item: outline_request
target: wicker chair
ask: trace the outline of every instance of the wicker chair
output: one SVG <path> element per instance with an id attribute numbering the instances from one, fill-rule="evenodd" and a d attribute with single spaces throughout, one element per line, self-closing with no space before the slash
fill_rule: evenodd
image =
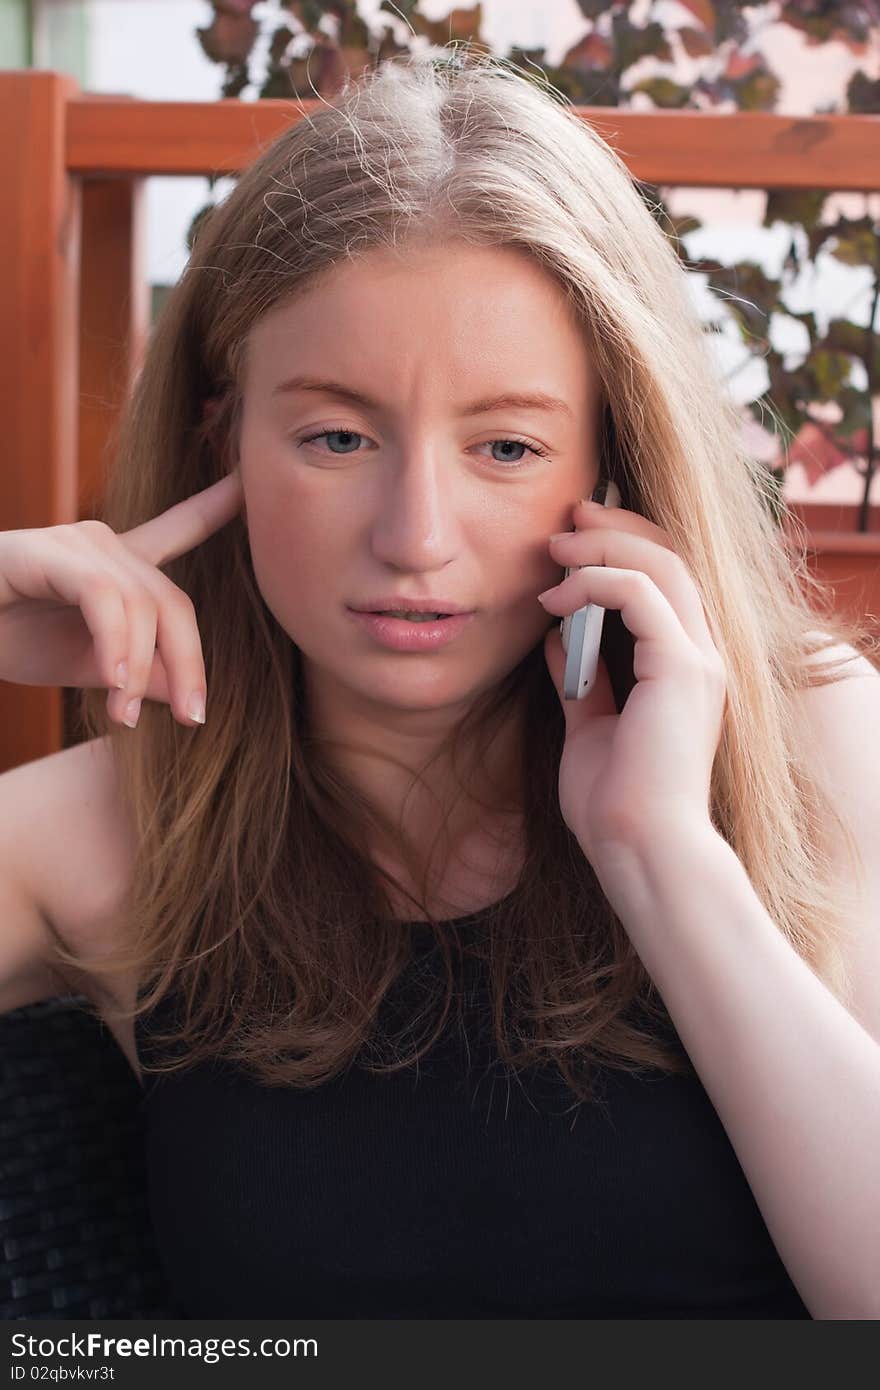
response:
<path id="1" fill-rule="evenodd" d="M 84 1008 L 84 999 L 72 995 L 31 1004 L 0 1016 L 0 1319 L 117 1318 L 182 1318 L 169 1292 L 154 1243 L 148 1211 L 143 1144 L 142 1092 L 112 1034 Z"/>

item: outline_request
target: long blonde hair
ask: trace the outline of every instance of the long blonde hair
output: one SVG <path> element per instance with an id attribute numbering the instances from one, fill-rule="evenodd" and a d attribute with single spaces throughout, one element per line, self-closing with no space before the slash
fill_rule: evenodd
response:
<path id="1" fill-rule="evenodd" d="M 797 692 L 834 677 L 831 667 L 809 663 L 826 638 L 874 651 L 867 628 L 844 621 L 773 518 L 771 481 L 740 443 L 740 419 L 712 363 L 677 254 L 614 151 L 549 86 L 498 57 L 459 50 L 451 64 L 407 56 L 382 63 L 272 142 L 201 225 L 187 268 L 164 306 L 119 430 L 100 516 L 119 533 L 217 480 L 233 463 L 241 416 L 242 364 L 248 335 L 263 313 L 369 249 L 460 238 L 476 245 L 520 247 L 556 279 L 579 317 L 605 392 L 601 455 L 624 489 L 624 503 L 664 528 L 695 579 L 729 675 L 728 707 L 712 778 L 712 821 L 734 848 L 779 930 L 843 1001 L 850 997 L 840 946 L 847 923 L 847 883 L 832 869 L 824 838 L 833 810 L 804 763 L 808 737 Z M 333 767 L 303 719 L 300 653 L 266 606 L 256 583 L 244 523 L 240 517 L 165 571 L 194 600 L 205 657 L 210 711 L 205 729 L 186 731 L 162 705 L 146 703 L 134 734 L 108 719 L 104 691 L 83 691 L 80 705 L 85 736 L 111 738 L 119 784 L 138 836 L 122 939 L 92 974 L 134 969 L 142 985 L 138 1014 L 173 990 L 184 1010 L 164 1039 L 179 1043 L 178 1056 L 144 1070 L 169 1070 L 222 1054 L 266 1084 L 316 1087 L 368 1053 L 382 1002 L 412 957 L 412 942 L 392 911 L 388 877 L 367 852 L 377 831 L 395 841 L 424 904 L 425 868 L 414 844 Z M 500 1057 L 514 1067 L 553 1061 L 576 1096 L 589 1098 L 590 1064 L 687 1071 L 686 1055 L 659 1035 L 668 1021 L 661 999 L 560 813 L 556 788 L 565 721 L 539 643 L 501 683 L 477 702 L 451 742 L 476 757 L 508 712 L 524 710 L 525 861 L 515 893 L 487 915 L 476 945 L 487 960 L 494 1032 Z M 446 986 L 423 999 L 440 1007 L 410 1056 L 394 1055 L 390 1069 L 411 1065 L 446 1023 L 452 999 L 457 949 L 434 923 Z M 618 690 L 631 680 L 631 650 L 621 623 L 606 659 Z M 208 423 L 202 417 L 209 397 L 220 403 Z M 57 940 L 59 960 L 80 961 Z"/>

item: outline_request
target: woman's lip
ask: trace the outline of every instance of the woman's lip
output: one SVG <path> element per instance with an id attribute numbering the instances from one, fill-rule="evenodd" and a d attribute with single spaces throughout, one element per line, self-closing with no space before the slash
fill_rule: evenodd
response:
<path id="1" fill-rule="evenodd" d="M 438 612 L 443 617 L 464 615 L 476 610 L 463 610 L 451 611 L 435 609 L 410 610 L 400 609 L 396 609 L 390 607 L 377 610 L 361 610 L 350 608 L 350 611 L 363 613 L 384 614 L 389 614 L 393 612 L 398 612 L 407 611 L 428 613 L 433 612 Z"/>
<path id="2" fill-rule="evenodd" d="M 389 649 L 407 652 L 431 651 L 446 645 L 459 635 L 474 615 L 474 611 L 454 615 L 434 621 L 416 623 L 382 614 L 360 611 L 348 608 L 349 613 L 370 636 L 374 640 Z"/>

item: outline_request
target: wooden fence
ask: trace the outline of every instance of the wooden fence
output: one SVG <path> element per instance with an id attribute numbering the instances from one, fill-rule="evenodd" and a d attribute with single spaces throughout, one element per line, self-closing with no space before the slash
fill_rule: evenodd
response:
<path id="1" fill-rule="evenodd" d="M 168 103 L 83 93 L 70 76 L 46 71 L 0 72 L 0 267 L 0 311 L 6 342 L 0 378 L 4 447 L 0 483 L 0 530 L 42 527 L 92 516 L 99 501 L 108 439 L 141 363 L 150 330 L 149 288 L 145 271 L 145 179 L 152 175 L 236 174 L 290 124 L 321 109 L 319 101 Z M 827 115 L 799 118 L 767 114 L 668 112 L 637 113 L 615 108 L 576 108 L 619 153 L 637 179 L 668 187 L 787 188 L 870 191 L 880 189 L 880 117 Z M 65 691 L 0 683 L 0 771 L 65 747 Z M 880 612 L 879 536 L 816 530 L 810 534 L 817 572 L 841 585 L 842 600 Z M 843 595 L 848 574 L 856 575 L 856 588 Z"/>

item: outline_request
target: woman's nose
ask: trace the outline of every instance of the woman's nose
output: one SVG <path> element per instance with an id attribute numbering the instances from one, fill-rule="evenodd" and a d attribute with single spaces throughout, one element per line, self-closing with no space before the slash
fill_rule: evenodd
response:
<path id="1" fill-rule="evenodd" d="M 373 528 L 373 548 L 381 558 L 402 568 L 418 569 L 442 563 L 454 553 L 459 524 L 459 509 L 462 501 L 448 475 L 444 477 L 438 464 L 411 461 L 395 473 L 377 503 Z"/>

